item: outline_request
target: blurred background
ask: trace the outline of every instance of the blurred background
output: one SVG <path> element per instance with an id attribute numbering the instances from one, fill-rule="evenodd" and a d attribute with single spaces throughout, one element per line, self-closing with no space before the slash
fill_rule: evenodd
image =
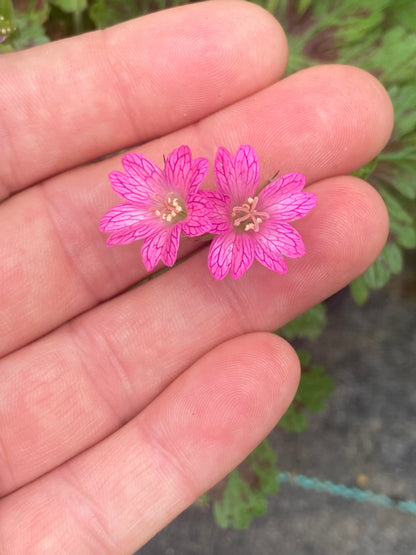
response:
<path id="1" fill-rule="evenodd" d="M 288 74 L 319 63 L 346 63 L 356 65 L 374 74 L 388 90 L 395 108 L 395 129 L 387 148 L 375 159 L 355 173 L 375 186 L 386 202 L 390 217 L 390 233 L 387 245 L 374 265 L 344 290 L 276 332 L 290 340 L 298 350 L 302 363 L 302 380 L 295 401 L 272 435 L 234 472 L 139 551 L 144 555 L 232 554 L 327 555 L 416 555 L 416 326 L 416 202 L 416 2 L 412 0 L 265 0 L 257 2 L 276 16 L 287 32 L 290 48 Z M 160 9 L 186 3 L 179 0 L 0 0 L 0 54 L 18 50 L 107 26 Z"/>

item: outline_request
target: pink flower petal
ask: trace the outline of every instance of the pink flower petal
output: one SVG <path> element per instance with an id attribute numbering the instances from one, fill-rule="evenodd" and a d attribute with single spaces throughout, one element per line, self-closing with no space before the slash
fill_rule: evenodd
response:
<path id="1" fill-rule="evenodd" d="M 305 249 L 303 241 L 300 233 L 287 223 L 277 223 L 271 220 L 268 220 L 263 223 L 259 231 L 255 234 L 258 243 L 266 249 L 268 253 L 274 252 L 278 255 L 282 254 L 291 258 L 297 258 L 304 255 Z"/>
<path id="2" fill-rule="evenodd" d="M 184 145 L 170 153 L 167 158 L 164 171 L 167 184 L 169 188 L 181 194 L 184 199 L 188 193 L 196 193 L 207 173 L 208 169 L 208 160 L 204 158 L 197 158 L 193 160 L 190 148 Z"/>
<path id="3" fill-rule="evenodd" d="M 146 186 L 142 186 L 135 178 L 117 171 L 109 173 L 109 178 L 111 182 L 113 190 L 120 196 L 126 200 L 137 204 L 141 206 L 145 205 L 148 200 L 150 192 Z"/>
<path id="4" fill-rule="evenodd" d="M 274 206 L 269 206 L 267 209 L 271 217 L 275 218 L 282 222 L 289 222 L 300 218 L 306 215 L 317 203 L 317 198 L 315 194 L 306 192 L 296 193 L 282 200 L 278 200 Z"/>
<path id="5" fill-rule="evenodd" d="M 188 177 L 189 185 L 188 191 L 193 194 L 196 193 L 207 174 L 209 165 L 207 159 L 203 158 L 195 158 L 192 163 L 192 167 Z"/>
<path id="6" fill-rule="evenodd" d="M 151 271 L 157 264 L 161 258 L 163 249 L 166 241 L 169 230 L 168 228 L 163 228 L 158 232 L 146 238 L 142 246 L 141 251 L 142 257 L 145 267 L 147 271 Z"/>
<path id="7" fill-rule="evenodd" d="M 231 275 L 233 279 L 239 279 L 250 267 L 254 261 L 255 251 L 255 241 L 253 241 L 250 234 L 235 233 L 235 239 L 232 252 Z"/>
<path id="8" fill-rule="evenodd" d="M 171 227 L 165 237 L 164 244 L 161 254 L 161 258 L 163 262 L 166 266 L 173 266 L 176 262 L 180 239 L 181 228 L 180 224 L 175 226 Z"/>
<path id="9" fill-rule="evenodd" d="M 283 274 L 288 271 L 287 264 L 283 256 L 279 254 L 273 249 L 268 248 L 267 244 L 260 242 L 256 242 L 255 249 L 255 256 L 258 261 L 270 270 Z"/>
<path id="10" fill-rule="evenodd" d="M 130 227 L 144 222 L 147 225 L 155 224 L 155 215 L 133 204 L 119 204 L 109 210 L 102 218 L 99 227 L 100 231 L 107 232 L 115 231 L 126 227 Z"/>
<path id="11" fill-rule="evenodd" d="M 200 194 L 190 195 L 186 198 L 186 204 L 188 215 L 186 219 L 182 223 L 182 230 L 184 234 L 190 237 L 198 236 L 211 231 L 212 225 L 209 216 L 209 212 L 211 205 L 208 196 L 202 190 Z"/>
<path id="12" fill-rule="evenodd" d="M 117 245 L 128 244 L 136 240 L 140 239 L 149 235 L 153 231 L 153 227 L 147 226 L 146 228 L 146 224 L 138 224 L 128 228 L 124 228 L 116 231 L 109 236 L 106 243 L 107 246 L 113 246 Z"/>
<path id="13" fill-rule="evenodd" d="M 209 200 L 208 215 L 211 222 L 211 233 L 217 234 L 227 232 L 232 230 L 231 214 L 232 210 L 231 201 L 230 197 L 224 195 L 218 191 L 204 191 L 204 196 Z"/>
<path id="14" fill-rule="evenodd" d="M 188 179 L 192 164 L 192 156 L 189 146 L 183 145 L 171 152 L 167 157 L 164 172 L 168 188 L 180 193 L 180 194 L 184 199 L 188 191 Z"/>
<path id="15" fill-rule="evenodd" d="M 233 231 L 229 233 L 219 235 L 213 239 L 209 250 L 208 259 L 208 265 L 212 275 L 217 280 L 223 279 L 231 268 L 231 275 L 234 279 L 238 279 L 253 264 L 255 252 L 254 242 L 249 235 Z"/>
<path id="16" fill-rule="evenodd" d="M 231 197 L 233 203 L 237 205 L 246 202 L 248 197 L 253 197 L 258 187 L 259 179 L 259 168 L 257 156 L 254 150 L 249 146 L 241 146 L 233 159 L 231 155 L 223 146 L 218 149 L 215 164 L 215 169 L 218 186 L 220 192 Z"/>
<path id="17" fill-rule="evenodd" d="M 212 241 L 208 255 L 208 266 L 213 277 L 217 280 L 222 280 L 228 273 L 231 267 L 235 237 L 236 232 L 230 232 L 230 233 L 218 235 Z"/>
<path id="18" fill-rule="evenodd" d="M 216 179 L 219 191 L 224 195 L 231 196 L 230 180 L 235 179 L 234 172 L 233 158 L 228 150 L 224 147 L 220 147 L 217 152 L 215 162 L 215 171 Z"/>
<path id="19" fill-rule="evenodd" d="M 166 188 L 165 178 L 163 173 L 153 162 L 142 155 L 137 153 L 127 153 L 122 158 L 123 167 L 126 172 L 133 180 L 137 185 L 139 192 L 143 190 L 153 195 L 155 193 L 163 194 L 165 192 Z"/>
<path id="20" fill-rule="evenodd" d="M 238 150 L 234 158 L 235 174 L 237 179 L 236 188 L 234 191 L 234 195 L 239 195 L 238 199 L 245 203 L 248 197 L 253 197 L 259 185 L 259 167 L 257 155 L 253 148 L 250 146 L 241 146 Z"/>
<path id="21" fill-rule="evenodd" d="M 267 185 L 258 195 L 262 200 L 262 206 L 266 207 L 270 204 L 274 205 L 279 200 L 299 192 L 305 187 L 305 175 L 295 172 L 282 176 L 276 180 Z"/>

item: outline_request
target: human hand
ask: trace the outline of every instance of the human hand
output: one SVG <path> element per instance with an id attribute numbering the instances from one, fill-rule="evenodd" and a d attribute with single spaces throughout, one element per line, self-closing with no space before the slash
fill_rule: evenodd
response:
<path id="1" fill-rule="evenodd" d="M 385 207 L 373 188 L 347 174 L 373 158 L 387 142 L 392 126 L 392 110 L 388 96 L 376 80 L 358 69 L 340 66 L 314 67 L 282 80 L 288 53 L 283 31 L 269 14 L 250 3 L 218 2 L 191 5 L 151 15 L 114 28 L 0 58 L 2 92 L 0 127 L 2 142 L 0 173 L 1 298 L 0 333 L 0 541 L 3 553 L 132 553 L 241 461 L 269 433 L 288 406 L 296 390 L 300 369 L 295 353 L 281 338 L 269 333 L 347 284 L 372 263 L 384 244 L 388 228 Z M 97 225 L 116 199 L 106 174 L 121 167 L 120 155 L 88 165 L 83 164 L 136 143 L 144 145 L 136 149 L 161 166 L 163 154 L 182 144 L 189 144 L 195 156 L 205 156 L 212 162 L 208 182 L 214 186 L 212 163 L 218 145 L 234 151 L 241 144 L 252 144 L 258 153 L 263 177 L 297 171 L 306 175 L 310 190 L 318 195 L 318 206 L 297 224 L 306 244 L 306 256 L 289 262 L 289 273 L 280 276 L 256 264 L 239 280 L 213 281 L 206 264 L 206 249 L 183 241 L 181 255 L 195 251 L 184 263 L 131 291 L 129 287 L 146 277 L 138 244 L 108 249 Z"/>

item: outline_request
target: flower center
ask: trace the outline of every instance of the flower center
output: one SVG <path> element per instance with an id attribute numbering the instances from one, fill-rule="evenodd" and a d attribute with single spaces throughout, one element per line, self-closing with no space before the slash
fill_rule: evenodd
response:
<path id="1" fill-rule="evenodd" d="M 174 223 L 180 220 L 185 219 L 187 215 L 185 203 L 180 196 L 170 191 L 164 199 L 159 196 L 161 195 L 156 195 L 156 199 L 158 203 L 159 203 L 157 207 L 153 208 L 155 215 L 159 217 L 161 221 L 170 223 Z"/>
<path id="2" fill-rule="evenodd" d="M 269 213 L 256 210 L 256 207 L 258 202 L 258 198 L 256 195 L 254 198 L 250 197 L 246 200 L 248 201 L 241 206 L 234 206 L 232 212 L 233 223 L 234 227 L 238 228 L 242 231 L 250 231 L 259 232 L 259 225 L 264 220 L 269 218 Z"/>

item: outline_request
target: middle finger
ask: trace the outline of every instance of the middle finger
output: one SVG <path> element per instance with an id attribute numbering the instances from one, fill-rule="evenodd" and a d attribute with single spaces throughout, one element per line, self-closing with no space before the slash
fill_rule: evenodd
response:
<path id="1" fill-rule="evenodd" d="M 119 166 L 119 157 L 71 171 L 18 195 L 0 206 L 0 235 L 5 253 L 0 253 L 8 297 L 0 301 L 5 307 L 0 325 L 3 329 L 0 356 L 41 336 L 74 316 L 119 293 L 146 275 L 139 258 L 138 244 L 109 249 L 105 245 L 105 237 L 97 231 L 98 223 L 104 212 L 118 201 L 108 182 L 107 173 Z M 158 163 L 162 163 L 162 155 L 180 144 L 189 144 L 195 156 L 204 155 L 213 160 L 216 148 L 222 144 L 235 150 L 240 144 L 252 144 L 258 152 L 265 180 L 276 172 L 298 171 L 306 174 L 308 182 L 352 171 L 375 156 L 388 139 L 392 124 L 391 104 L 385 91 L 374 78 L 355 68 L 343 66 L 324 66 L 302 71 L 208 118 L 197 125 L 187 128 L 144 146 L 141 152 Z"/>

